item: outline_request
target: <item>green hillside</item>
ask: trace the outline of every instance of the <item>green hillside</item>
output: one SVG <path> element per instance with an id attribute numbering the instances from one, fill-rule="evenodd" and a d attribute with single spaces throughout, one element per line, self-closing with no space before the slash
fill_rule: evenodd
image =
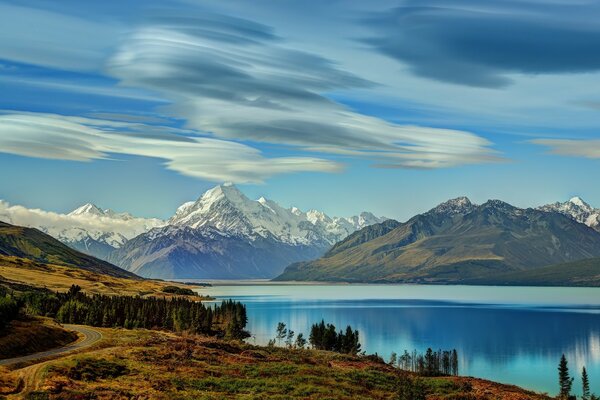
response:
<path id="1" fill-rule="evenodd" d="M 120 268 L 111 264 L 75 250 L 67 246 L 50 236 L 36 229 L 14 226 L 0 221 L 0 255 L 21 257 L 39 262 L 76 267 L 90 271 L 117 277 L 142 279 L 133 274 Z"/>
<path id="2" fill-rule="evenodd" d="M 573 262 L 554 265 L 538 268 L 533 270 L 512 272 L 500 274 L 496 276 L 469 281 L 466 283 L 493 285 L 530 286 L 577 286 L 600 287 L 600 258 L 593 258 Z"/>

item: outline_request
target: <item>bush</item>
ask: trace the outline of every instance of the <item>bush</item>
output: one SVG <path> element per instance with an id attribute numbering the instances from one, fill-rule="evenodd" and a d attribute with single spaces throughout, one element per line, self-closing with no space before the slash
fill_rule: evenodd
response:
<path id="1" fill-rule="evenodd" d="M 83 358 L 85 359 L 78 359 L 73 367 L 69 368 L 66 375 L 71 379 L 87 381 L 96 381 L 99 379 L 116 378 L 120 376 L 128 374 L 129 372 L 128 368 L 123 364 L 101 359 Z"/>
<path id="2" fill-rule="evenodd" d="M 11 321 L 17 317 L 19 310 L 19 306 L 15 299 L 8 295 L 4 295 L 6 296 L 0 297 L 0 329 L 5 328 L 8 324 Z"/>
<path id="3" fill-rule="evenodd" d="M 162 289 L 163 292 L 166 293 L 178 295 L 188 295 L 193 296 L 197 295 L 194 291 L 188 288 L 184 288 L 175 286 L 168 286 Z"/>

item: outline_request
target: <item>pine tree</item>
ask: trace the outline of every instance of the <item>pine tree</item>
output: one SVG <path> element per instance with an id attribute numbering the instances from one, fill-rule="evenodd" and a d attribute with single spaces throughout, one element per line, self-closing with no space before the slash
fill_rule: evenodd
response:
<path id="1" fill-rule="evenodd" d="M 590 400 L 590 391 L 588 375 L 585 367 L 583 367 L 582 372 L 582 400 Z"/>
<path id="2" fill-rule="evenodd" d="M 306 339 L 305 339 L 303 334 L 301 333 L 299 333 L 296 338 L 295 345 L 296 348 L 303 349 L 306 345 Z"/>
<path id="3" fill-rule="evenodd" d="M 277 327 L 276 330 L 276 338 L 279 344 L 281 344 L 281 342 L 287 335 L 287 331 L 286 324 L 282 322 L 279 322 Z"/>
<path id="4" fill-rule="evenodd" d="M 389 364 L 392 366 L 396 366 L 397 360 L 397 354 L 394 352 L 392 352 L 390 356 Z"/>
<path id="5" fill-rule="evenodd" d="M 559 384 L 560 388 L 559 397 L 561 399 L 568 399 L 570 395 L 571 390 L 573 381 L 573 378 L 570 378 L 568 366 L 568 363 L 564 354 L 562 354 L 558 369 L 559 373 Z"/>

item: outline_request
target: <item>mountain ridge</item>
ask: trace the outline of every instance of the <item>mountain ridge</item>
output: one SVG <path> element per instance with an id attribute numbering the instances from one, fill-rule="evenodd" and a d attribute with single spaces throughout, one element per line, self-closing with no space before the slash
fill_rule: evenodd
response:
<path id="1" fill-rule="evenodd" d="M 24 258 L 39 262 L 75 267 L 89 271 L 122 278 L 141 279 L 141 278 L 132 273 L 122 269 L 105 261 L 97 259 L 89 255 L 80 252 L 71 248 L 54 238 L 34 228 L 22 227 L 0 222 L 0 255 Z"/>
<path id="2" fill-rule="evenodd" d="M 553 264 L 600 256 L 600 233 L 560 212 L 518 208 L 499 200 L 490 200 L 480 205 L 474 205 L 466 198 L 458 198 L 443 203 L 398 225 L 392 229 L 382 229 L 382 224 L 371 225 L 332 247 L 342 249 L 319 259 L 290 265 L 276 280 L 316 280 L 376 282 L 413 282 L 454 283 L 509 271 L 518 271 Z M 344 243 L 360 235 L 371 239 L 350 247 Z"/>

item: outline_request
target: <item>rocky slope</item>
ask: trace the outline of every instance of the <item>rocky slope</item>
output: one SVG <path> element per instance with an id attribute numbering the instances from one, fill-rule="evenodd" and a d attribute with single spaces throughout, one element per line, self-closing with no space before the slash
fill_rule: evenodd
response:
<path id="1" fill-rule="evenodd" d="M 579 197 L 574 197 L 565 202 L 558 202 L 539 207 L 540 211 L 557 212 L 568 216 L 579 222 L 591 227 L 600 232 L 600 209 L 591 206 Z"/>

